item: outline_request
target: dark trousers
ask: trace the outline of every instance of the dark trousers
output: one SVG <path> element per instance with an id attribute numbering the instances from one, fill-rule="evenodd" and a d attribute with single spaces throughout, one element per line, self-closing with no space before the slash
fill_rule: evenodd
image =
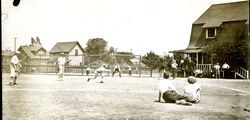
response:
<path id="1" fill-rule="evenodd" d="M 166 103 L 174 103 L 178 100 L 184 99 L 188 98 L 184 95 L 179 94 L 175 91 L 171 91 L 169 90 L 163 93 L 163 98 Z"/>
<path id="2" fill-rule="evenodd" d="M 189 77 L 189 76 L 193 76 L 193 71 L 187 70 L 186 72 L 186 76 Z"/>
<path id="3" fill-rule="evenodd" d="M 177 69 L 173 68 L 172 67 L 172 72 L 173 78 L 174 80 L 177 75 Z"/>
<path id="4" fill-rule="evenodd" d="M 119 69 L 115 69 L 113 72 L 112 76 L 114 76 L 115 73 L 118 72 L 120 77 L 121 77 L 121 73 L 120 73 Z"/>

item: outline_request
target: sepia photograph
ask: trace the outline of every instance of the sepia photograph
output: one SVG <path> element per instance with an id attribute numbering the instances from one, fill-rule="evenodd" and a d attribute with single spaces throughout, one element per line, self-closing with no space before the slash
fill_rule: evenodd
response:
<path id="1" fill-rule="evenodd" d="M 2 53 L 1 57 L 2 75 L 2 120 L 8 120 L 250 120 L 250 63 L 249 0 L 244 0 L 1 0 L 1 41 Z"/>

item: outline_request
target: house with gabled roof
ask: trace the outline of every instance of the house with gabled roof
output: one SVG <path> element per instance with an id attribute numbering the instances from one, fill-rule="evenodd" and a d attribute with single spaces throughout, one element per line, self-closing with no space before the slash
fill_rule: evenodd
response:
<path id="1" fill-rule="evenodd" d="M 56 43 L 50 51 L 49 53 L 50 55 L 50 61 L 54 63 L 56 62 L 61 53 L 65 53 L 64 54 L 66 58 L 66 60 L 70 60 L 68 64 L 71 65 L 80 65 L 84 63 L 84 50 L 81 45 L 80 45 L 78 41 L 73 41 L 71 42 L 60 42 Z"/>
<path id="2" fill-rule="evenodd" d="M 43 47 L 42 46 L 42 45 L 39 38 L 37 36 L 35 40 L 32 36 L 31 38 L 31 44 L 29 45 L 24 45 L 19 47 L 18 50 L 20 53 L 20 58 L 19 58 L 22 62 L 26 64 L 30 64 L 31 66 L 31 64 L 36 65 L 41 64 L 45 65 L 49 59 L 47 52 L 47 50 Z"/>
<path id="3" fill-rule="evenodd" d="M 248 1 L 242 1 L 240 2 L 225 3 L 219 4 L 215 4 L 211 6 L 192 24 L 192 28 L 191 35 L 188 47 L 186 49 L 170 51 L 170 52 L 175 53 L 180 53 L 192 58 L 193 61 L 195 61 L 197 70 L 198 69 L 205 69 L 203 68 L 210 69 L 213 65 L 213 60 L 210 60 L 212 56 L 205 54 L 204 53 L 204 48 L 208 45 L 210 45 L 214 43 L 212 42 L 218 41 L 222 41 L 233 42 L 238 41 L 242 39 L 248 39 L 249 14 L 249 5 Z"/>

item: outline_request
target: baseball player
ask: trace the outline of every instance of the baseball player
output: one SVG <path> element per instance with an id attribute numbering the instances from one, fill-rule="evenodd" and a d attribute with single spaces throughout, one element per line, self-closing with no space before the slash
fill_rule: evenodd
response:
<path id="1" fill-rule="evenodd" d="M 18 70 L 19 60 L 17 56 L 17 53 L 15 53 L 14 56 L 13 55 L 10 61 L 11 64 L 10 67 L 11 72 L 10 73 L 11 79 L 9 83 L 9 85 L 17 85 L 16 81 L 18 76 Z"/>
<path id="2" fill-rule="evenodd" d="M 158 95 L 159 99 L 155 102 L 161 102 L 161 98 L 163 98 L 166 103 L 174 103 L 184 105 L 191 105 L 193 104 L 184 100 L 188 97 L 186 95 L 178 93 L 176 89 L 174 83 L 173 85 L 173 81 L 169 80 L 164 80 L 164 79 L 160 82 L 159 87 L 159 97 Z M 169 73 L 165 72 L 163 76 L 166 79 L 170 78 L 169 77 Z"/>
<path id="3" fill-rule="evenodd" d="M 119 64 L 117 64 L 114 68 L 112 76 L 112 78 L 117 71 L 119 73 L 119 77 L 121 77 L 121 73 Z"/>
<path id="4" fill-rule="evenodd" d="M 71 60 L 66 61 L 66 59 L 63 52 L 62 54 L 61 52 L 61 56 L 58 58 L 57 62 L 59 66 L 59 70 L 58 74 L 59 80 L 63 80 L 62 79 L 64 75 L 64 71 L 65 67 L 64 69 L 66 63 L 70 62 Z"/>
<path id="5" fill-rule="evenodd" d="M 101 80 L 104 78 L 103 72 L 107 72 L 111 71 L 105 68 L 107 67 L 104 63 L 102 66 L 96 69 L 94 73 L 95 73 L 94 77 L 92 78 L 88 78 L 87 81 L 88 83 L 91 79 L 95 80 L 98 76 L 99 75 L 101 75 L 101 79 L 100 83 L 105 83 Z"/>
<path id="6" fill-rule="evenodd" d="M 192 103 L 198 103 L 200 100 L 200 95 L 201 85 L 197 83 L 196 82 L 196 78 L 192 76 L 189 76 L 187 81 L 188 81 L 189 84 L 186 86 L 185 85 L 184 92 L 184 93 L 187 97 L 185 100 Z"/>

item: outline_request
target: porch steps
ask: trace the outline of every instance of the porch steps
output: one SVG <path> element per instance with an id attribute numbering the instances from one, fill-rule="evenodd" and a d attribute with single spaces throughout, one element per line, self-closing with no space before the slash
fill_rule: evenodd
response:
<path id="1" fill-rule="evenodd" d="M 238 75 L 240 78 L 246 79 L 249 79 L 249 71 L 244 69 L 245 68 L 240 67 L 236 67 L 234 70 L 235 76 L 233 77 L 237 78 Z"/>

